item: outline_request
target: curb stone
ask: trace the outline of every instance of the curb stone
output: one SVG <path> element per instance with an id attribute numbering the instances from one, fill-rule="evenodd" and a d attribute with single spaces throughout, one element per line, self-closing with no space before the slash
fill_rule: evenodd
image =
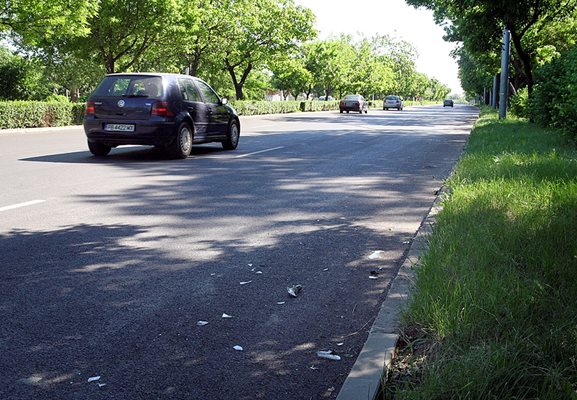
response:
<path id="1" fill-rule="evenodd" d="M 21 134 L 38 133 L 54 131 L 80 129 L 84 127 L 81 125 L 67 125 L 69 126 L 53 127 L 44 127 L 24 128 L 0 129 L 0 135 L 17 134 Z"/>
<path id="2" fill-rule="evenodd" d="M 428 237 L 433 231 L 438 213 L 442 210 L 440 196 L 437 195 L 427 215 L 423 220 L 412 241 L 408 251 L 397 274 L 393 279 L 381 308 L 372 326 L 367 339 L 357 359 L 337 396 L 337 400 L 375 400 L 381 386 L 386 380 L 387 372 L 395 355 L 397 343 L 399 339 L 399 319 L 401 311 L 406 307 L 413 285 L 420 258 L 428 250 Z"/>

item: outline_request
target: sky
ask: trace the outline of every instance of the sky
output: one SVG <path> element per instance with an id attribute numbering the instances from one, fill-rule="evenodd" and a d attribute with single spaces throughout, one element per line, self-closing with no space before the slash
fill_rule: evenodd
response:
<path id="1" fill-rule="evenodd" d="M 458 77 L 458 69 L 456 61 L 449 55 L 456 44 L 445 42 L 442 38 L 444 34 L 443 28 L 435 24 L 432 12 L 424 9 L 416 9 L 406 4 L 404 0 L 295 0 L 295 3 L 310 8 L 316 16 L 316 27 L 320 32 L 320 38 L 324 39 L 330 36 L 336 36 L 342 33 L 367 37 L 386 34 L 392 37 L 410 42 L 420 54 L 415 64 L 417 70 L 437 79 L 451 88 L 451 94 L 459 94 L 463 93 Z"/>

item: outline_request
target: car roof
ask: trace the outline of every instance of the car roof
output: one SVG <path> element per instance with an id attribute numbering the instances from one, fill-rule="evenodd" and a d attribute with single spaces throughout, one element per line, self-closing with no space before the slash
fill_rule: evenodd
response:
<path id="1" fill-rule="evenodd" d="M 202 79 L 191 75 L 178 74 L 174 73 L 151 72 L 126 72 L 124 73 L 115 73 L 107 74 L 106 77 L 123 76 L 140 76 L 145 77 L 150 76 L 165 77 L 186 78 L 199 80 L 204 82 Z"/>

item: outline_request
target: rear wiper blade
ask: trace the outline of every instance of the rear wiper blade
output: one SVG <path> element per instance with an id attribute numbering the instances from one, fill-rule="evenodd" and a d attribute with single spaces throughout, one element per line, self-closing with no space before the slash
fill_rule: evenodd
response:
<path id="1" fill-rule="evenodd" d="M 129 98 L 134 98 L 149 97 L 149 95 L 145 94 L 134 94 L 130 95 L 122 95 L 122 97 Z"/>

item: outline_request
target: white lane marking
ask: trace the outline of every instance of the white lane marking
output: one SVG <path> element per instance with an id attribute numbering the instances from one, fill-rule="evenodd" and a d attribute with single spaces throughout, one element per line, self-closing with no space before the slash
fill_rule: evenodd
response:
<path id="1" fill-rule="evenodd" d="M 14 209 L 33 205 L 42 203 L 46 201 L 47 200 L 32 200 L 34 201 L 30 201 L 16 204 L 8 206 L 2 207 L 0 207 L 0 212 L 6 211 Z"/>
<path id="2" fill-rule="evenodd" d="M 263 150 L 245 154 L 239 155 L 232 158 L 242 158 L 261 153 L 268 152 L 284 148 L 284 146 L 279 146 L 281 147 L 277 147 Z"/>

